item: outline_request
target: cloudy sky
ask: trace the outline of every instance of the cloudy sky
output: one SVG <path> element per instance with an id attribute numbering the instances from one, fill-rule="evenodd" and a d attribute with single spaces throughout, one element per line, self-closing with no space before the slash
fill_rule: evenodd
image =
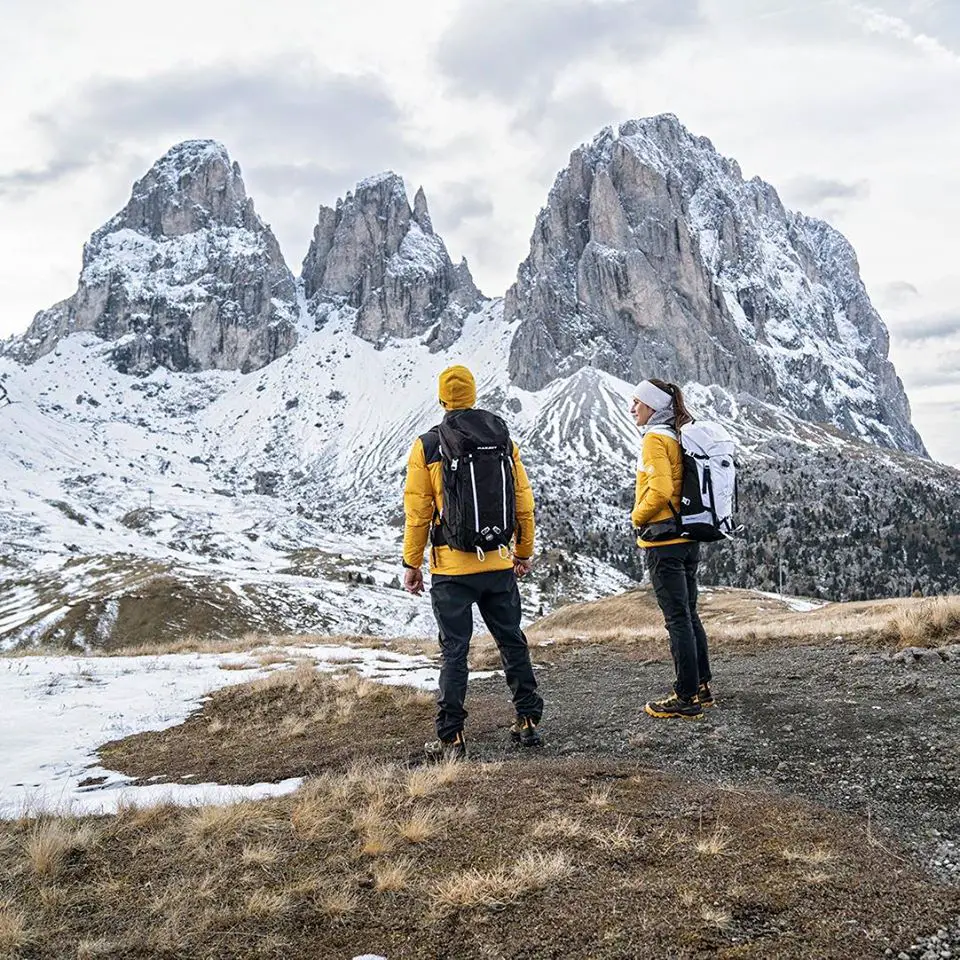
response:
<path id="1" fill-rule="evenodd" d="M 132 182 L 172 143 L 190 137 L 220 138 L 240 165 L 259 212 L 274 228 L 295 273 L 305 253 L 319 202 L 331 204 L 361 177 L 389 168 L 403 174 L 410 192 L 423 183 L 435 225 L 455 257 L 467 255 L 480 287 L 491 296 L 504 292 L 524 256 L 536 213 L 571 150 L 605 125 L 668 110 L 740 163 L 746 176 L 759 175 L 776 186 L 787 205 L 830 220 L 854 242 L 869 291 L 892 331 L 892 357 L 913 401 L 914 419 L 935 458 L 960 465 L 960 101 L 960 4 L 955 0 L 389 0 L 166 0 L 161 5 L 112 0 L 1 0 L 0 73 L 5 104 L 0 119 L 0 336 L 24 330 L 35 312 L 73 292 L 85 238 L 126 202 Z"/>

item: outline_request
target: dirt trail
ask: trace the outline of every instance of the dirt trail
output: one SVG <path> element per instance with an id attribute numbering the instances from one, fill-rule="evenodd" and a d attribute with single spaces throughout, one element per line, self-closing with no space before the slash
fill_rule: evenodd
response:
<path id="1" fill-rule="evenodd" d="M 862 816 L 871 838 L 882 840 L 885 833 L 913 850 L 944 879 L 960 882 L 960 663 L 936 660 L 909 665 L 859 647 L 840 645 L 830 648 L 797 647 L 715 657 L 715 693 L 719 704 L 701 721 L 656 721 L 643 714 L 644 701 L 669 689 L 669 663 L 632 660 L 616 650 L 596 646 L 559 650 L 552 658 L 541 652 L 540 681 L 548 709 L 542 726 L 547 743 L 542 757 L 585 755 L 636 761 L 639 766 L 671 771 L 695 782 L 756 787 L 799 796 Z M 477 717 L 467 721 L 472 754 L 490 760 L 511 751 L 497 723 L 511 716 L 502 677 L 472 683 L 471 699 L 478 702 Z M 486 699 L 503 698 L 503 710 L 490 711 Z"/>

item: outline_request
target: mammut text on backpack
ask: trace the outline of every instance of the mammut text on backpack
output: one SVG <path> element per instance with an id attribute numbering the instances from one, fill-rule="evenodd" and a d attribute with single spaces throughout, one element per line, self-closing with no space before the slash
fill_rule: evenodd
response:
<path id="1" fill-rule="evenodd" d="M 456 550 L 476 552 L 481 559 L 487 550 L 507 550 L 514 535 L 516 524 L 515 490 L 513 473 L 512 444 L 506 423 L 499 417 L 482 409 L 451 410 L 438 427 L 442 464 L 443 508 L 439 524 L 434 527 L 433 545 L 446 545 Z"/>

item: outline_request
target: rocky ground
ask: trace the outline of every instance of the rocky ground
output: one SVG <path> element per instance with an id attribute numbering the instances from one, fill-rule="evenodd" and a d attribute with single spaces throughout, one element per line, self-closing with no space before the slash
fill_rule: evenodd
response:
<path id="1" fill-rule="evenodd" d="M 606 644 L 556 644 L 535 650 L 548 707 L 543 750 L 520 751 L 504 735 L 511 708 L 500 677 L 475 680 L 469 699 L 470 763 L 424 765 L 419 745 L 430 732 L 433 703 L 429 693 L 319 673 L 308 663 L 215 693 L 184 724 L 103 745 L 103 763 L 142 780 L 242 782 L 300 776 L 312 778 L 289 798 L 192 809 L 165 805 L 105 818 L 20 820 L 1 829 L 0 912 L 16 935 L 6 937 L 22 960 L 64 956 L 282 958 L 377 956 L 453 960 L 682 960 L 816 960 L 880 957 L 938 960 L 960 955 L 960 874 L 956 871 L 957 721 L 949 696 L 960 664 L 931 653 L 922 662 L 856 647 L 809 647 L 717 654 L 717 706 L 703 721 L 655 721 L 642 714 L 643 699 L 665 686 L 669 666 L 648 647 L 627 649 Z"/>
<path id="2" fill-rule="evenodd" d="M 960 885 L 960 711 L 957 704 L 960 661 L 950 650 L 883 653 L 848 644 L 828 648 L 798 647 L 721 655 L 714 658 L 714 690 L 718 703 L 701 721 L 656 721 L 642 713 L 645 700 L 669 690 L 670 668 L 664 661 L 630 659 L 623 652 L 596 646 L 557 650 L 556 656 L 542 655 L 539 674 L 546 703 L 543 758 L 585 756 L 637 761 L 638 767 L 668 770 L 689 783 L 692 791 L 707 786 L 747 786 L 803 798 L 856 815 L 865 843 L 881 844 L 910 854 L 943 881 Z M 945 916 L 943 926 L 900 956 L 929 958 L 960 956 L 960 927 Z M 485 707 L 471 730 L 470 745 L 474 756 L 492 760 L 512 750 Z M 504 697 L 503 718 L 510 716 L 501 678 L 475 682 L 472 696 Z"/>
<path id="3" fill-rule="evenodd" d="M 622 653 L 595 646 L 560 652 L 555 660 L 544 659 L 538 672 L 547 706 L 543 727 L 546 743 L 543 756 L 585 755 L 635 759 L 640 766 L 676 771 L 693 783 L 748 784 L 800 796 L 865 817 L 876 840 L 887 834 L 912 847 L 945 878 L 960 881 L 960 711 L 957 704 L 960 660 L 943 660 L 934 650 L 921 660 L 866 651 L 852 645 L 828 649 L 800 647 L 716 657 L 714 691 L 718 704 L 700 721 L 654 721 L 643 713 L 645 700 L 668 691 L 670 678 L 666 662 L 628 661 Z M 488 726 L 472 731 L 471 746 L 476 755 L 491 759 L 507 749 L 500 734 Z M 473 692 L 496 695 L 502 679 L 475 682 Z"/>

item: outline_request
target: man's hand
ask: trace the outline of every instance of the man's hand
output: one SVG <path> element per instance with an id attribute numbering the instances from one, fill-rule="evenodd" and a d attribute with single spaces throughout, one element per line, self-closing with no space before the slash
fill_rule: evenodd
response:
<path id="1" fill-rule="evenodd" d="M 532 559 L 526 558 L 521 558 L 514 556 L 513 563 L 515 575 L 520 578 L 529 573 L 532 569 L 533 564 Z"/>
<path id="2" fill-rule="evenodd" d="M 420 568 L 409 568 L 404 568 L 403 586 L 405 590 L 415 596 L 419 596 L 424 590 L 423 574 Z"/>

